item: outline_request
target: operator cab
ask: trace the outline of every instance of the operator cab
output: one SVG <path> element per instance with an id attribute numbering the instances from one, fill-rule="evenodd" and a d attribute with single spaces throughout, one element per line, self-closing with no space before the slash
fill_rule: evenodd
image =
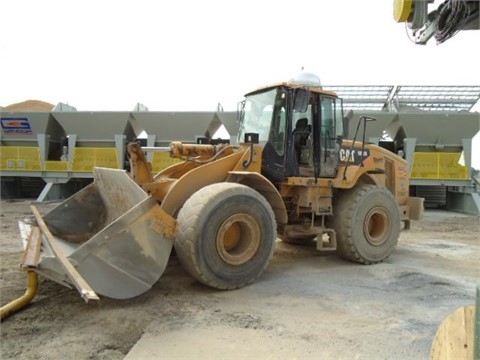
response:
<path id="1" fill-rule="evenodd" d="M 240 127 L 238 141 L 243 142 L 246 134 L 258 133 L 259 143 L 264 146 L 262 156 L 262 173 L 273 182 L 282 181 L 289 177 L 308 177 L 317 178 L 324 177 L 331 178 L 335 177 L 338 160 L 338 152 L 344 133 L 342 101 L 335 93 L 323 90 L 318 77 L 312 74 L 302 72 L 300 75 L 288 82 L 284 82 L 258 89 L 246 95 L 239 110 Z"/>

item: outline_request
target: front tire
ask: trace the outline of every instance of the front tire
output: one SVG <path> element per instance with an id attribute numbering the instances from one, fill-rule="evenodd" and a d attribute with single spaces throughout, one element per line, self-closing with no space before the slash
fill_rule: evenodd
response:
<path id="1" fill-rule="evenodd" d="M 197 191 L 185 202 L 178 215 L 179 228 L 176 240 L 174 245 L 178 258 L 188 272 L 195 278 L 202 283 L 218 289 L 236 289 L 251 283 L 263 273 L 273 253 L 276 236 L 276 221 L 271 207 L 264 197 L 254 190 L 246 186 L 235 183 L 217 183 L 205 187 Z"/>
<path id="2" fill-rule="evenodd" d="M 388 258 L 398 242 L 400 231 L 400 216 L 398 206 L 392 194 L 386 189 L 377 187 L 373 185 L 359 184 L 354 188 L 338 195 L 334 203 L 334 215 L 332 221 L 332 226 L 336 232 L 338 241 L 337 250 L 340 256 L 351 261 L 364 264 L 372 264 L 380 262 Z"/>

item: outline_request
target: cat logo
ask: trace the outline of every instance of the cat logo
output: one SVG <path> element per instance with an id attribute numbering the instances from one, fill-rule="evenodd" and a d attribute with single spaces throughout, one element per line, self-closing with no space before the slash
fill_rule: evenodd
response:
<path id="1" fill-rule="evenodd" d="M 370 156 L 370 152 L 368 149 L 352 148 L 346 147 L 342 147 L 339 151 L 339 159 L 341 163 L 347 163 L 353 165 L 357 165 L 361 164 L 364 160 Z"/>

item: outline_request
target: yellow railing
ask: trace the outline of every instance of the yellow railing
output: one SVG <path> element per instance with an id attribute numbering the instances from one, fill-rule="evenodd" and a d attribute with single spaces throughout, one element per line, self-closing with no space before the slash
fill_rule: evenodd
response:
<path id="1" fill-rule="evenodd" d="M 65 172 L 70 170 L 67 161 L 57 161 L 51 160 L 45 161 L 44 166 L 42 166 L 39 147 L 0 146 L 0 170 L 7 171 L 48 171 Z M 120 168 L 118 161 L 116 148 L 75 148 L 71 169 L 71 171 L 78 172 L 92 172 L 95 166 L 113 168 Z"/>
<path id="2" fill-rule="evenodd" d="M 30 147 L 8 146 L 0 146 L 0 155 L 1 161 L 0 166 L 0 170 L 21 171 L 40 171 L 41 167 L 40 152 L 39 147 Z"/>
<path id="3" fill-rule="evenodd" d="M 411 175 L 411 179 L 468 179 L 468 169 L 462 162 L 462 153 L 426 152 L 416 152 L 413 159 Z M 0 146 L 0 170 L 19 171 L 68 171 L 68 165 L 66 161 L 45 161 L 45 168 L 41 167 L 40 152 L 38 147 Z M 111 168 L 122 168 L 118 161 L 117 152 L 117 148 L 86 148 L 75 148 L 72 164 L 71 171 L 76 172 L 91 172 L 95 166 Z M 169 166 L 182 161 L 170 157 L 168 153 L 157 152 L 153 154 L 152 167 L 152 172 L 158 172 Z"/>
<path id="4" fill-rule="evenodd" d="M 413 159 L 411 175 L 411 179 L 468 179 L 468 169 L 463 163 L 462 153 L 425 152 L 416 152 Z"/>
<path id="5" fill-rule="evenodd" d="M 57 160 L 59 161 L 50 160 L 45 162 L 45 171 L 60 172 L 67 172 L 68 170 L 68 163 L 67 161 L 63 161 Z"/>
<path id="6" fill-rule="evenodd" d="M 78 172 L 92 172 L 95 166 L 111 168 L 124 168 L 118 163 L 117 148 L 102 148 L 80 147 L 74 148 L 73 158 L 70 170 L 67 161 L 59 161 L 51 160 L 45 161 L 44 166 L 42 166 L 39 147 L 0 146 L 0 156 L 1 154 L 0 170 L 11 171 L 38 171 L 65 172 L 69 171 Z M 152 169 L 153 172 L 158 172 L 182 160 L 170 158 L 169 153 L 162 153 L 158 152 L 153 154 Z"/>
<path id="7" fill-rule="evenodd" d="M 72 163 L 71 171 L 76 172 L 92 172 L 95 166 L 101 167 L 112 168 L 124 168 L 119 166 L 116 148 L 98 148 L 82 147 L 78 147 L 74 149 L 74 153 Z"/>
<path id="8" fill-rule="evenodd" d="M 169 153 L 167 152 L 155 152 L 153 153 L 152 164 L 152 172 L 156 173 L 174 164 L 183 161 L 175 158 L 171 158 Z"/>

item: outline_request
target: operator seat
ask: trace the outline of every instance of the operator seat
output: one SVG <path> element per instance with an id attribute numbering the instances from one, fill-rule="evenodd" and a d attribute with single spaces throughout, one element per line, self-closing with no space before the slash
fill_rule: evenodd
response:
<path id="1" fill-rule="evenodd" d="M 308 118 L 299 118 L 296 123 L 295 128 L 292 133 L 294 140 L 294 145 L 297 156 L 299 163 L 302 163 L 302 150 L 309 145 L 308 141 L 311 134 L 311 126 L 308 122 Z"/>

